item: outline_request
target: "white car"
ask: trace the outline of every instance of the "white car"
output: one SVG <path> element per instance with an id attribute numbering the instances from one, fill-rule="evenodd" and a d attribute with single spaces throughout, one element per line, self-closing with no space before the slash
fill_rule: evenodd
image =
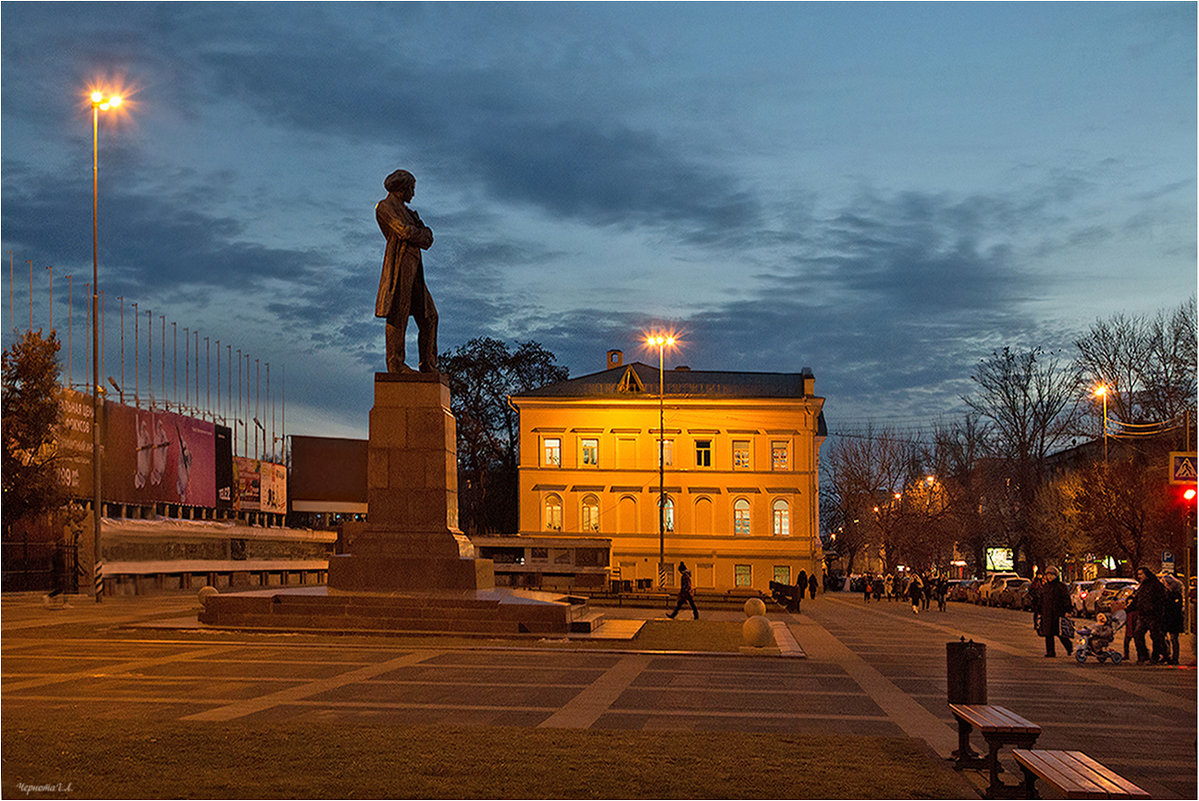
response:
<path id="1" fill-rule="evenodd" d="M 1093 581 L 1076 581 L 1071 583 L 1069 590 L 1071 605 L 1075 615 L 1082 615 L 1084 609 L 1083 602 L 1085 595 L 1092 585 Z"/>
<path id="2" fill-rule="evenodd" d="M 999 594 L 1005 586 L 1007 580 L 1019 578 L 1018 574 L 1014 572 L 1002 572 L 993 574 L 978 588 L 979 603 L 989 606 L 993 606 L 999 603 Z"/>
<path id="3" fill-rule="evenodd" d="M 1096 579 L 1083 597 L 1082 614 L 1093 617 L 1098 611 L 1096 607 L 1099 600 L 1108 586 L 1112 584 L 1113 590 L 1138 583 L 1133 579 L 1110 577 Z M 1108 594 L 1108 601 L 1115 594 L 1113 592 Z"/>

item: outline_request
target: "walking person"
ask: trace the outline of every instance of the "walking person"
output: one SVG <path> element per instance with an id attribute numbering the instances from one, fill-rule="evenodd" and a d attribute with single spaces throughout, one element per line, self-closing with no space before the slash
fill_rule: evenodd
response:
<path id="1" fill-rule="evenodd" d="M 895 581 L 894 576 L 889 572 L 884 579 L 884 583 L 887 599 L 889 601 L 893 601 L 895 596 L 894 597 Z"/>
<path id="2" fill-rule="evenodd" d="M 865 574 L 862 585 L 864 596 L 864 602 L 869 603 L 871 595 L 873 591 L 872 580 L 870 574 Z"/>
<path id="3" fill-rule="evenodd" d="M 908 595 L 912 605 L 913 614 L 918 614 L 921 605 L 923 600 L 924 590 L 924 586 L 919 574 L 913 573 L 908 582 Z"/>
<path id="4" fill-rule="evenodd" d="M 1030 584 L 1029 595 L 1032 611 L 1034 628 L 1037 632 L 1041 632 L 1040 614 L 1040 604 L 1041 592 L 1044 582 L 1044 573 L 1041 571 L 1037 571 Z"/>
<path id="5" fill-rule="evenodd" d="M 814 571 L 808 578 L 810 598 L 814 599 L 817 593 L 818 581 Z"/>
<path id="6" fill-rule="evenodd" d="M 1165 573 L 1160 577 L 1166 591 L 1162 624 L 1165 642 L 1169 651 L 1167 664 L 1178 665 L 1180 655 L 1179 637 L 1184 627 L 1184 617 L 1183 584 L 1173 573 Z"/>
<path id="7" fill-rule="evenodd" d="M 689 603 L 695 619 L 699 618 L 698 610 L 694 601 L 692 585 L 692 578 L 690 570 L 687 568 L 684 562 L 680 561 L 678 565 L 678 570 L 680 574 L 680 587 L 675 609 L 666 616 L 672 619 L 675 618 L 678 613 L 685 603 Z"/>
<path id="8" fill-rule="evenodd" d="M 1163 635 L 1162 620 L 1166 602 L 1166 591 L 1164 585 L 1153 572 L 1143 566 L 1137 569 L 1137 578 L 1140 583 L 1128 603 L 1128 609 L 1135 610 L 1137 617 L 1135 630 L 1132 635 L 1136 649 L 1138 666 L 1150 661 L 1155 663 L 1165 661 L 1165 645 Z M 1150 636 L 1152 643 L 1152 652 L 1150 653 L 1145 642 L 1146 633 Z"/>
<path id="9" fill-rule="evenodd" d="M 926 611 L 930 608 L 932 598 L 935 589 L 934 578 L 922 576 L 922 581 L 924 586 L 924 590 L 922 598 L 922 609 Z"/>
<path id="10" fill-rule="evenodd" d="M 798 599 L 802 600 L 806 592 L 808 584 L 808 576 L 805 570 L 801 569 L 798 573 L 795 585 L 797 589 Z"/>
<path id="11" fill-rule="evenodd" d="M 939 612 L 944 612 L 946 608 L 947 595 L 948 591 L 948 581 L 943 575 L 937 579 L 936 586 L 936 594 Z"/>
<path id="12" fill-rule="evenodd" d="M 1051 566 L 1045 572 L 1046 579 L 1041 589 L 1039 608 L 1033 611 L 1039 611 L 1040 631 L 1045 641 L 1045 657 L 1051 658 L 1056 656 L 1055 640 L 1060 639 L 1068 655 L 1073 654 L 1073 645 L 1070 639 L 1060 634 L 1060 620 L 1065 617 L 1070 609 L 1069 593 L 1065 585 L 1060 580 L 1058 569 Z"/>

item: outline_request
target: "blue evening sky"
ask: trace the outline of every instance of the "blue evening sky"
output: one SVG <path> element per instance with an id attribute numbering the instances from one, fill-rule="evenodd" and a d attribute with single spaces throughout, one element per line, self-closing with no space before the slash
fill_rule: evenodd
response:
<path id="1" fill-rule="evenodd" d="M 685 344 L 667 363 L 714 370 L 814 371 L 832 430 L 870 420 L 908 424 L 955 413 L 977 360 L 1006 345 L 1065 348 L 1097 318 L 1173 307 L 1196 290 L 1196 5 L 1192 3 L 715 3 L 675 4 L 5 3 L 0 7 L 0 111 L 3 257 L 5 339 L 29 320 L 28 260 L 34 261 L 34 326 L 49 324 L 49 270 L 53 264 L 55 326 L 64 327 L 70 273 L 77 327 L 91 270 L 91 85 L 119 88 L 129 95 L 122 114 L 100 119 L 100 266 L 106 301 L 106 374 L 120 371 L 118 296 L 143 311 L 139 380 L 146 391 L 144 310 L 155 314 L 155 384 L 159 384 L 160 313 L 170 322 L 271 364 L 275 398 L 285 370 L 288 433 L 365 437 L 374 371 L 383 369 L 383 325 L 372 316 L 383 243 L 372 214 L 385 174 L 403 166 L 418 177 L 414 206 L 436 235 L 424 265 L 441 316 L 440 351 L 478 336 L 539 341 L 577 376 L 600 370 L 610 347 L 651 363 L 640 333 L 662 324 L 680 332 Z M 134 385 L 132 308 L 126 305 L 126 386 Z M 86 348 L 76 327 L 73 358 L 78 382 Z"/>

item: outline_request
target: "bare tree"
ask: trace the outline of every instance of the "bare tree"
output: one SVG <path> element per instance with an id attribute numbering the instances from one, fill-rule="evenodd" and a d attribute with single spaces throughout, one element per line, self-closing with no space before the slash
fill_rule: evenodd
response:
<path id="1" fill-rule="evenodd" d="M 988 500 L 1003 523 L 1004 534 L 1017 556 L 1022 552 L 1030 562 L 1035 562 L 1032 516 L 1037 493 L 1044 481 L 1046 457 L 1061 447 L 1076 429 L 1081 388 L 1079 370 L 1075 365 L 1065 362 L 1056 354 L 1035 347 L 1021 352 L 1006 348 L 981 361 L 972 377 L 978 388 L 976 395 L 962 397 L 966 404 L 990 423 L 994 473 L 987 478 L 992 489 Z"/>

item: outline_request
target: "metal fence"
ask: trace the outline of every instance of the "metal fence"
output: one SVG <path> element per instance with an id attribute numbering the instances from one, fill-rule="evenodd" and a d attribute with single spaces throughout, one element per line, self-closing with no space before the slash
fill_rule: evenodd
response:
<path id="1" fill-rule="evenodd" d="M 68 593 L 78 593 L 79 578 L 76 546 L 52 542 L 20 540 L 6 540 L 1 543 L 2 592 L 49 592 L 57 587 Z"/>

